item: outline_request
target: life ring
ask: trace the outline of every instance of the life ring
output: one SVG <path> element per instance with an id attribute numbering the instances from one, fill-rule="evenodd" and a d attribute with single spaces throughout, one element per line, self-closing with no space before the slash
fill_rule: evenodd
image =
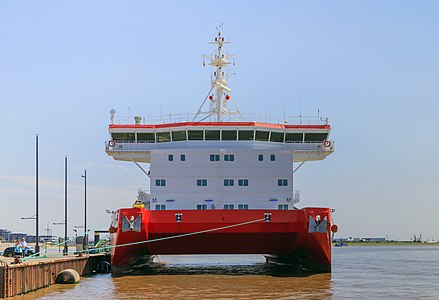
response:
<path id="1" fill-rule="evenodd" d="M 109 141 L 109 145 L 110 147 L 114 147 L 115 145 L 115 141 L 111 140 L 113 141 Z"/>
<path id="2" fill-rule="evenodd" d="M 324 141 L 324 146 L 326 147 L 330 147 L 331 145 L 331 141 Z"/>

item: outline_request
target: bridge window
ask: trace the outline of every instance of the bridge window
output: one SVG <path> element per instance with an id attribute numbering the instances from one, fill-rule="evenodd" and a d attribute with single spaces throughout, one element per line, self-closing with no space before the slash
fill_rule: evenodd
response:
<path id="1" fill-rule="evenodd" d="M 239 130 L 238 133 L 238 140 L 253 140 L 254 136 L 254 131 L 252 130 Z"/>
<path id="2" fill-rule="evenodd" d="M 197 179 L 197 186 L 207 186 L 207 179 Z"/>
<path id="3" fill-rule="evenodd" d="M 173 156 L 174 155 L 170 154 L 168 156 L 168 161 L 173 161 Z"/>
<path id="4" fill-rule="evenodd" d="M 156 186 L 166 186 L 166 180 L 164 179 L 156 179 Z"/>
<path id="5" fill-rule="evenodd" d="M 180 156 L 180 160 L 183 161 L 187 160 L 186 159 L 185 154 L 181 154 Z"/>
<path id="6" fill-rule="evenodd" d="M 267 131 L 256 131 L 255 140 L 258 141 L 268 141 L 269 136 L 269 132 Z"/>
<path id="7" fill-rule="evenodd" d="M 262 154 L 259 154 L 258 157 L 258 161 L 263 161 L 263 157 L 264 158 Z"/>
<path id="8" fill-rule="evenodd" d="M 270 161 L 275 161 L 276 159 L 276 158 L 275 154 L 271 154 L 270 157 Z"/>
<path id="9" fill-rule="evenodd" d="M 197 206 L 197 210 L 207 210 L 207 204 L 198 204 Z"/>
<path id="10" fill-rule="evenodd" d="M 234 179 L 224 179 L 224 186 L 234 186 Z"/>
<path id="11" fill-rule="evenodd" d="M 248 186 L 248 179 L 239 179 L 238 182 L 238 186 Z"/>
<path id="12" fill-rule="evenodd" d="M 284 133 L 282 132 L 271 132 L 270 138 L 270 142 L 283 142 L 284 138 Z"/>
<path id="13" fill-rule="evenodd" d="M 220 155 L 216 154 L 211 154 L 210 157 L 210 161 L 220 161 Z"/>
<path id="14" fill-rule="evenodd" d="M 156 135 L 156 139 L 157 143 L 164 142 L 170 142 L 171 140 L 171 136 L 170 132 L 157 132 Z"/>
<path id="15" fill-rule="evenodd" d="M 327 133 L 310 133 L 306 132 L 305 135 L 305 141 L 314 142 L 322 142 L 327 139 Z"/>
<path id="16" fill-rule="evenodd" d="M 303 142 L 303 133 L 286 133 L 286 139 L 285 139 L 287 143 L 296 142 Z"/>
<path id="17" fill-rule="evenodd" d="M 135 134 L 133 133 L 112 133 L 112 139 L 115 141 L 134 141 L 135 139 Z"/>
<path id="18" fill-rule="evenodd" d="M 224 156 L 224 161 L 234 161 L 234 154 L 227 154 L 225 155 Z"/>
<path id="19" fill-rule="evenodd" d="M 220 131 L 218 130 L 206 130 L 205 133 L 205 140 L 220 140 Z"/>
<path id="20" fill-rule="evenodd" d="M 186 139 L 186 131 L 172 131 L 172 140 L 175 141 L 185 141 Z"/>
<path id="21" fill-rule="evenodd" d="M 236 140 L 237 138 L 237 131 L 235 130 L 222 130 L 222 140 Z"/>
<path id="22" fill-rule="evenodd" d="M 189 130 L 188 133 L 188 140 L 203 140 L 204 138 L 204 131 L 202 130 Z"/>
<path id="23" fill-rule="evenodd" d="M 238 207 L 238 209 L 243 210 L 248 210 L 248 204 L 239 204 Z"/>
<path id="24" fill-rule="evenodd" d="M 288 180 L 286 179 L 278 179 L 278 186 L 288 186 Z"/>
<path id="25" fill-rule="evenodd" d="M 224 207 L 225 210 L 233 210 L 234 208 L 234 204 L 225 204 Z"/>
<path id="26" fill-rule="evenodd" d="M 154 133 L 152 132 L 150 133 L 137 133 L 137 141 L 139 142 L 143 142 L 154 143 L 155 141 Z"/>

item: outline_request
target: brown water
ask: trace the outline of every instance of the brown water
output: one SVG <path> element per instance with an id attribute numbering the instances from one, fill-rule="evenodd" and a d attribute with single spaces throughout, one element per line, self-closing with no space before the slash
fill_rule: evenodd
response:
<path id="1" fill-rule="evenodd" d="M 374 246 L 334 248 L 333 255 L 333 274 L 319 274 L 315 275 L 301 274 L 286 274 L 280 270 L 267 267 L 262 256 L 251 255 L 221 256 L 162 256 L 152 269 L 153 275 L 127 276 L 114 278 L 106 274 L 82 278 L 80 284 L 72 286 L 58 285 L 14 299 L 143 299 L 321 299 L 439 299 L 439 246 Z"/>

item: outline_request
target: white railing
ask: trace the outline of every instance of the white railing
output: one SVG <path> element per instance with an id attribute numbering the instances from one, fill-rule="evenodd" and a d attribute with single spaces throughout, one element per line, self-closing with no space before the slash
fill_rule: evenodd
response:
<path id="1" fill-rule="evenodd" d="M 288 149 L 293 151 L 308 152 L 332 152 L 334 149 L 334 142 L 330 141 L 330 146 L 325 146 L 323 142 L 299 142 L 283 143 L 263 141 L 189 141 L 164 142 L 159 143 L 149 142 L 121 141 L 106 141 L 105 146 L 107 151 L 134 152 L 142 152 L 157 149 L 173 149 L 196 148 L 220 148 L 224 147 L 231 148 L 252 148 L 257 149 L 261 148 L 270 149 Z"/>
<path id="2" fill-rule="evenodd" d="M 243 114 L 242 117 L 239 115 L 230 116 L 224 115 L 223 122 L 256 122 L 288 125 L 286 124 L 299 125 L 328 125 L 328 118 L 317 116 L 281 116 L 267 115 L 247 114 Z M 156 124 L 171 124 L 185 122 L 192 122 L 195 116 L 193 113 L 186 113 L 184 114 L 170 114 L 159 116 L 140 116 L 141 117 L 139 124 L 149 125 Z M 115 116 L 111 119 L 110 117 L 111 124 L 136 124 L 135 117 L 140 117 L 138 116 Z M 203 120 L 203 122 L 216 122 L 215 116 L 213 115 Z M 202 116 L 195 120 L 195 122 L 199 122 L 202 120 Z"/>

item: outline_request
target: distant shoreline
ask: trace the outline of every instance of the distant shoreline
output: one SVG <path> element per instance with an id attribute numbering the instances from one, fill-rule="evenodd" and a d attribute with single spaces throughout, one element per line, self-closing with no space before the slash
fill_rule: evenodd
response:
<path id="1" fill-rule="evenodd" d="M 429 243 L 431 242 L 411 242 L 407 241 L 407 242 L 403 241 L 403 242 L 394 241 L 391 241 L 387 242 L 342 242 L 345 243 L 349 246 L 420 246 L 418 245 L 425 246 L 430 246 L 439 245 L 439 243 L 437 242 Z M 332 245 L 336 246 L 334 245 L 340 242 L 333 242 Z"/>

